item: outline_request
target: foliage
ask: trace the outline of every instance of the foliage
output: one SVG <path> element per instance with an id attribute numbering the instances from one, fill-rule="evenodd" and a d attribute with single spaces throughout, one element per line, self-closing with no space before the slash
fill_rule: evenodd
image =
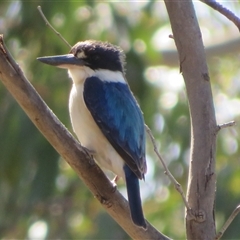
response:
<path id="1" fill-rule="evenodd" d="M 108 41 L 121 46 L 127 54 L 127 68 L 126 77 L 143 110 L 146 123 L 152 128 L 161 152 L 175 177 L 186 189 L 188 169 L 190 135 L 188 106 L 183 81 L 178 69 L 160 66 L 161 58 L 160 51 L 166 48 L 165 42 L 170 46 L 173 42 L 165 35 L 171 33 L 164 4 L 158 1 L 120 3 L 109 3 L 94 1 L 38 1 L 29 3 L 25 1 L 2 1 L 0 5 L 0 29 L 11 52 L 29 79 L 42 97 L 63 123 L 71 130 L 67 107 L 68 97 L 71 85 L 66 72 L 60 69 L 51 68 L 36 61 L 37 56 L 63 54 L 70 51 L 62 41 L 47 28 L 37 11 L 37 6 L 41 5 L 46 16 L 68 41 L 72 45 L 80 40 L 93 39 Z M 61 238 L 76 239 L 128 239 L 127 235 L 104 211 L 80 180 L 37 130 L 4 87 L 0 84 L 0 196 L 0 238 L 35 238 L 38 229 L 46 230 L 45 237 L 53 239 Z M 148 141 L 148 172 L 145 183 L 141 184 L 146 218 L 158 229 L 175 239 L 184 238 L 184 206 L 179 195 L 164 174 L 161 166 L 153 152 L 152 145 Z M 239 125 L 234 128 L 222 130 L 218 136 L 217 167 L 218 179 L 216 197 L 216 217 L 218 228 L 222 225 L 239 201 L 240 166 L 239 161 Z M 234 54 L 222 57 L 216 56 L 209 66 L 211 72 L 213 92 L 218 123 L 223 123 L 233 119 L 238 120 L 240 112 L 239 89 L 240 91 L 238 55 Z M 205 15 L 199 11 L 199 19 L 202 24 L 204 37 L 207 29 L 212 30 L 218 25 L 224 26 L 225 33 L 233 31 L 226 21 L 212 11 L 205 9 Z M 238 228 L 240 221 L 239 216 L 223 237 L 230 239 L 239 238 Z M 211 25 L 207 25 L 205 16 L 214 20 Z M 120 184 L 119 189 L 125 194 L 124 184 Z M 219 33 L 213 32 L 211 36 Z"/>

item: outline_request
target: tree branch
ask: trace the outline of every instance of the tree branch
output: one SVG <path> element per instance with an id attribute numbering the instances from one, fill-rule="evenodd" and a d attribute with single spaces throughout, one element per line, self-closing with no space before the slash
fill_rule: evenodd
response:
<path id="1" fill-rule="evenodd" d="M 217 235 L 216 234 L 215 240 L 219 240 L 227 229 L 232 222 L 235 218 L 240 212 L 240 205 L 238 205 L 234 210 L 226 222 L 223 226 L 222 228 Z"/>
<path id="2" fill-rule="evenodd" d="M 235 121 L 231 121 L 226 123 L 220 124 L 217 126 L 217 132 L 218 132 L 222 129 L 231 127 L 236 126 L 236 122 Z"/>
<path id="3" fill-rule="evenodd" d="M 22 71 L 13 59 L 4 45 L 2 34 L 0 37 L 0 77 L 3 83 L 35 125 L 50 143 L 57 151 L 68 163 L 74 170 L 105 209 L 120 226 L 134 239 L 158 239 L 167 240 L 169 238 L 160 233 L 148 223 L 146 231 L 134 225 L 131 220 L 128 203 L 125 199 L 116 189 L 94 161 L 86 149 L 81 146 L 73 137 L 44 102 L 30 83 L 25 77 Z"/>
<path id="4" fill-rule="evenodd" d="M 188 211 L 186 215 L 187 239 L 210 240 L 214 239 L 215 235 L 215 229 L 214 208 L 216 183 L 215 168 L 215 156 L 216 130 L 217 126 L 216 122 L 210 83 L 203 44 L 201 34 L 193 6 L 192 0 L 182 0 L 176 1 L 165 0 L 165 2 L 170 20 L 175 43 L 179 54 L 180 69 L 184 78 L 189 104 L 191 123 L 191 151 L 187 195 L 187 201 L 196 218 L 188 217 Z"/>
<path id="5" fill-rule="evenodd" d="M 206 46 L 205 50 L 206 56 L 208 62 L 212 62 L 215 61 L 215 56 L 219 56 L 218 57 L 227 55 L 232 54 L 236 55 L 235 53 L 240 50 L 239 49 L 240 41 L 239 37 L 236 38 L 221 42 L 222 43 Z M 176 67 L 179 63 L 178 56 L 178 52 L 174 49 L 165 49 L 167 50 L 162 50 L 159 52 L 161 57 L 159 61 L 159 63 L 164 65 Z"/>
<path id="6" fill-rule="evenodd" d="M 191 209 L 186 199 L 181 186 L 174 177 L 171 173 L 166 165 L 164 160 L 160 154 L 157 148 L 155 140 L 153 135 L 149 127 L 145 124 L 145 126 L 146 130 L 149 135 L 154 148 L 154 152 L 155 152 L 163 167 L 165 171 L 165 173 L 169 178 L 172 183 L 175 187 L 175 188 L 180 194 L 184 203 L 186 208 L 187 208 L 187 211 L 191 212 Z"/>
<path id="7" fill-rule="evenodd" d="M 44 21 L 46 24 L 58 37 L 71 49 L 72 47 L 60 33 L 55 30 L 55 29 L 49 22 L 42 11 L 41 6 L 38 6 L 37 8 Z"/>
<path id="8" fill-rule="evenodd" d="M 214 0 L 199 0 L 202 2 L 206 4 L 217 11 L 223 15 L 231 21 L 236 25 L 239 31 L 240 31 L 240 19 L 233 13 L 228 9 L 223 6 L 218 2 L 217 2 Z"/>

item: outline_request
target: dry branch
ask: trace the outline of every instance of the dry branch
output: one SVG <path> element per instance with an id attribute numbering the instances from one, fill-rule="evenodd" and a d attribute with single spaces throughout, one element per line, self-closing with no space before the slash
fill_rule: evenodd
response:
<path id="1" fill-rule="evenodd" d="M 132 223 L 128 206 L 128 203 L 125 199 L 116 189 L 102 171 L 95 163 L 92 158 L 88 153 L 88 151 L 79 144 L 68 131 L 48 107 L 30 83 L 25 77 L 22 71 L 13 59 L 4 45 L 2 35 L 0 35 L 0 78 L 5 86 L 39 130 L 57 151 L 69 164 L 83 181 L 105 209 L 120 226 L 134 239 L 158 239 L 167 240 L 169 238 L 160 233 L 153 227 L 147 223 L 148 230 L 144 231 L 143 229 L 137 227 Z"/>
<path id="2" fill-rule="evenodd" d="M 226 222 L 221 229 L 217 235 L 216 234 L 215 240 L 219 240 L 230 225 L 235 218 L 240 212 L 240 205 L 238 205 L 234 210 L 230 216 L 227 220 Z"/>
<path id="3" fill-rule="evenodd" d="M 233 13 L 228 9 L 220 4 L 220 3 L 214 0 L 199 0 L 201 1 L 209 6 L 223 15 L 231 21 L 236 25 L 239 31 L 240 31 L 240 19 Z"/>
<path id="4" fill-rule="evenodd" d="M 41 6 L 38 6 L 37 8 L 44 21 L 46 24 L 58 37 L 71 49 L 72 47 L 61 34 L 57 31 L 55 29 L 49 22 L 42 11 Z"/>
<path id="5" fill-rule="evenodd" d="M 227 128 L 232 127 L 236 125 L 236 122 L 235 121 L 231 121 L 226 123 L 220 124 L 217 126 L 217 131 L 219 131 L 224 128 Z"/>
<path id="6" fill-rule="evenodd" d="M 191 121 L 191 140 L 190 163 L 188 182 L 187 201 L 195 218 L 189 217 L 186 211 L 186 217 L 187 239 L 210 240 L 214 239 L 215 235 L 215 228 L 214 209 L 216 184 L 215 167 L 215 156 L 216 130 L 217 126 L 215 116 L 210 82 L 203 43 L 199 26 L 197 20 L 192 1 L 188 0 L 173 1 L 165 0 L 165 2 L 170 20 L 175 43 L 179 54 L 180 69 L 184 77 L 189 105 Z"/>
<path id="7" fill-rule="evenodd" d="M 220 43 L 207 46 L 206 46 L 205 50 L 206 54 L 207 62 L 211 62 L 216 61 L 215 57 L 223 57 L 230 54 L 235 55 L 239 51 L 240 41 L 239 37 L 232 39 L 224 40 Z M 165 49 L 167 50 L 162 50 L 159 52 L 161 57 L 159 61 L 160 63 L 161 64 L 173 67 L 175 67 L 179 64 L 178 53 L 175 49 Z"/>
<path id="8" fill-rule="evenodd" d="M 157 148 L 156 143 L 156 142 L 152 133 L 150 129 L 146 124 L 145 126 L 146 130 L 149 135 L 150 138 L 154 148 L 154 152 L 155 152 L 163 167 L 165 171 L 165 173 L 168 177 L 172 183 L 175 187 L 175 188 L 180 194 L 189 214 L 191 214 L 191 209 L 187 201 L 181 186 L 179 182 L 177 182 L 177 181 L 171 173 L 166 165 L 164 160 L 160 154 Z"/>

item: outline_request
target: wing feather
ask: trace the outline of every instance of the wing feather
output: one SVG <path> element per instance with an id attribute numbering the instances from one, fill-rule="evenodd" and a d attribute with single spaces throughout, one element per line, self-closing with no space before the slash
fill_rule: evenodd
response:
<path id="1" fill-rule="evenodd" d="M 130 168 L 140 179 L 144 178 L 144 173 L 146 172 L 145 149 L 145 133 L 143 116 L 140 109 L 127 84 L 118 82 L 104 82 L 96 77 L 91 77 L 86 79 L 84 86 L 84 90 L 83 95 L 85 103 L 95 121 L 105 136 L 117 152 L 123 159 Z"/>

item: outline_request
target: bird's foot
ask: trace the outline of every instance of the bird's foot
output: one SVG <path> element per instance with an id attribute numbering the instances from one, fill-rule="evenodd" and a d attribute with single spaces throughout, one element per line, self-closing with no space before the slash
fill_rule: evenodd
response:
<path id="1" fill-rule="evenodd" d="M 120 178 L 116 175 L 111 182 L 113 186 L 114 192 L 116 191 L 117 187 L 117 182 L 119 179 Z"/>
<path id="2" fill-rule="evenodd" d="M 112 183 L 115 187 L 117 184 L 118 179 L 119 181 L 119 177 L 116 175 L 111 182 L 112 182 Z"/>

